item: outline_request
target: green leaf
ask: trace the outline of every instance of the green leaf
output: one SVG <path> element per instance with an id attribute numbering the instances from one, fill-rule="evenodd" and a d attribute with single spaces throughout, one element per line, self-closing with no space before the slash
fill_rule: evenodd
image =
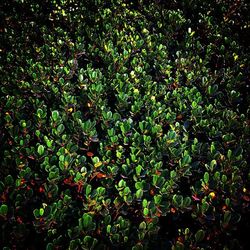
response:
<path id="1" fill-rule="evenodd" d="M 120 229 L 122 229 L 126 228 L 126 221 L 123 219 L 122 219 L 119 221 Z"/>
<path id="2" fill-rule="evenodd" d="M 172 170 L 170 173 L 171 180 L 172 179 L 174 179 L 177 175 L 175 170 Z"/>
<path id="3" fill-rule="evenodd" d="M 81 239 L 77 239 L 75 240 L 71 240 L 69 246 L 69 248 L 67 249 L 71 250 L 75 250 L 79 249 L 78 246 L 79 246 L 81 241 L 79 240 Z"/>
<path id="4" fill-rule="evenodd" d="M 40 216 L 40 214 L 39 209 L 35 209 L 33 212 L 33 213 L 35 217 L 35 218 L 39 218 Z"/>
<path id="5" fill-rule="evenodd" d="M 136 182 L 135 184 L 135 188 L 138 189 L 143 189 L 143 183 L 141 182 Z"/>
<path id="6" fill-rule="evenodd" d="M 199 242 L 203 240 L 205 236 L 205 232 L 201 229 L 197 231 L 195 235 L 195 238 L 196 242 Z"/>
<path id="7" fill-rule="evenodd" d="M 168 136 L 169 140 L 174 140 L 176 137 L 176 132 L 172 130 L 168 132 Z"/>
<path id="8" fill-rule="evenodd" d="M 42 109 L 38 108 L 37 111 L 37 115 L 39 118 L 43 118 L 43 115 L 44 113 Z"/>
<path id="9" fill-rule="evenodd" d="M 155 186 L 156 185 L 159 178 L 159 176 L 157 175 L 153 175 L 153 185 Z"/>
<path id="10" fill-rule="evenodd" d="M 92 218 L 91 215 L 90 215 L 86 213 L 83 215 L 83 227 L 86 229 L 88 229 L 90 226 L 92 222 Z"/>
<path id="11" fill-rule="evenodd" d="M 124 192 L 123 190 L 124 195 L 129 195 L 127 194 L 131 193 L 131 191 L 129 187 L 125 187 Z"/>
<path id="12" fill-rule="evenodd" d="M 144 133 L 144 123 L 143 122 L 139 122 L 139 127 L 142 133 L 143 131 Z"/>
<path id="13" fill-rule="evenodd" d="M 43 145 L 39 145 L 37 151 L 40 156 L 42 156 L 44 153 L 44 146 Z"/>
<path id="14" fill-rule="evenodd" d="M 196 108 L 197 106 L 197 102 L 193 101 L 191 105 L 192 105 L 193 108 Z"/>
<path id="15" fill-rule="evenodd" d="M 65 81 L 63 80 L 65 79 L 61 78 L 60 77 L 59 82 L 62 86 L 63 85 Z"/>
<path id="16" fill-rule="evenodd" d="M 144 221 L 140 223 L 139 228 L 141 230 L 145 230 L 147 226 L 145 222 L 146 221 Z"/>
<path id="17" fill-rule="evenodd" d="M 53 250 L 53 244 L 52 243 L 48 243 L 46 247 L 46 250 Z"/>
<path id="18" fill-rule="evenodd" d="M 119 188 L 126 187 L 126 182 L 122 179 L 121 179 L 118 184 L 118 186 Z"/>
<path id="19" fill-rule="evenodd" d="M 104 187 L 99 187 L 96 189 L 98 196 L 103 196 L 105 194 L 106 190 Z"/>
<path id="20" fill-rule="evenodd" d="M 61 124 L 57 127 L 57 131 L 59 135 L 60 134 L 65 130 L 65 126 L 62 124 Z"/>
<path id="21" fill-rule="evenodd" d="M 137 199 L 141 199 L 143 195 L 143 191 L 144 190 L 140 189 L 136 191 L 136 197 Z"/>
<path id="22" fill-rule="evenodd" d="M 143 250 L 144 248 L 142 244 L 141 243 L 137 243 L 136 245 L 132 247 L 132 250 Z"/>
<path id="23" fill-rule="evenodd" d="M 142 166 L 140 165 L 139 164 L 136 168 L 136 172 L 137 176 L 140 176 L 142 170 Z"/>
<path id="24" fill-rule="evenodd" d="M 149 209 L 148 208 L 145 208 L 143 209 L 143 213 L 146 217 L 149 213 Z"/>
<path id="25" fill-rule="evenodd" d="M 100 159 L 99 158 L 95 156 L 95 157 L 92 158 L 93 165 L 94 164 L 96 164 L 100 162 Z"/>
<path id="26" fill-rule="evenodd" d="M 222 182 L 225 183 L 226 183 L 227 179 L 227 176 L 223 174 L 221 178 Z"/>
<path id="27" fill-rule="evenodd" d="M 225 199 L 225 204 L 228 206 L 230 206 L 230 199 L 228 198 Z"/>
<path id="28" fill-rule="evenodd" d="M 183 207 L 185 208 L 189 207 L 192 201 L 190 197 L 185 197 L 183 201 Z"/>
<path id="29" fill-rule="evenodd" d="M 8 187 L 9 186 L 13 185 L 14 181 L 13 177 L 10 175 L 9 175 L 5 177 L 5 183 Z"/>
<path id="30" fill-rule="evenodd" d="M 50 148 L 52 147 L 53 141 L 54 140 L 47 140 L 46 143 L 47 147 Z"/>
<path id="31" fill-rule="evenodd" d="M 83 82 L 83 78 L 84 79 L 82 74 L 80 74 L 79 77 L 79 81 L 82 82 Z"/>
<path id="32" fill-rule="evenodd" d="M 223 223 L 227 225 L 227 223 L 228 225 L 231 219 L 231 212 L 229 211 L 225 211 L 223 218 Z"/>
<path id="33" fill-rule="evenodd" d="M 185 248 L 184 244 L 182 243 L 183 242 L 177 241 L 175 247 L 172 249 L 177 250 L 184 250 Z"/>
<path id="34" fill-rule="evenodd" d="M 88 196 L 91 192 L 92 188 L 90 184 L 87 184 L 85 192 L 85 195 Z"/>
<path id="35" fill-rule="evenodd" d="M 191 163 L 192 159 L 190 156 L 191 155 L 186 154 L 183 158 L 181 162 L 181 166 L 183 167 L 186 166 Z"/>
<path id="36" fill-rule="evenodd" d="M 83 242 L 84 240 L 84 244 L 87 244 L 92 241 L 92 237 L 87 235 L 86 237 L 85 235 Z"/>
<path id="37" fill-rule="evenodd" d="M 206 213 L 209 208 L 209 206 L 208 202 L 207 202 L 204 200 L 203 199 L 201 207 L 202 213 Z"/>
<path id="38" fill-rule="evenodd" d="M 217 164 L 217 163 L 215 159 L 210 162 L 210 168 L 212 172 L 214 168 Z"/>
<path id="39" fill-rule="evenodd" d="M 130 203 L 134 200 L 133 199 L 132 195 L 129 194 L 128 196 L 124 196 L 124 200 L 126 203 Z"/>
<path id="40" fill-rule="evenodd" d="M 39 210 L 39 215 L 42 216 L 43 216 L 44 212 L 44 210 L 45 209 L 41 208 Z"/>
<path id="41" fill-rule="evenodd" d="M 107 234 L 110 234 L 111 230 L 111 225 L 108 225 L 106 228 Z"/>
<path id="42" fill-rule="evenodd" d="M 7 215 L 8 211 L 8 206 L 6 204 L 2 204 L 0 208 L 0 215 L 5 216 Z"/>
<path id="43" fill-rule="evenodd" d="M 55 122 L 56 121 L 59 119 L 59 113 L 56 109 L 55 111 L 52 111 L 52 118 Z"/>
<path id="44" fill-rule="evenodd" d="M 216 152 L 216 148 L 214 142 L 212 142 L 210 148 L 210 150 L 211 154 L 215 154 Z"/>
<path id="45" fill-rule="evenodd" d="M 231 160 L 232 152 L 232 150 L 230 148 L 227 153 L 227 157 L 230 161 Z"/>
<path id="46" fill-rule="evenodd" d="M 155 195 L 154 198 L 155 205 L 156 203 L 157 205 L 161 203 L 162 197 L 161 195 Z"/>
<path id="47" fill-rule="evenodd" d="M 216 92 L 218 89 L 218 85 L 216 84 L 211 86 L 210 84 L 208 87 L 208 93 L 209 95 L 213 95 L 215 92 L 216 94 Z"/>
<path id="48" fill-rule="evenodd" d="M 174 205 L 178 207 L 182 207 L 183 205 L 183 196 L 182 195 L 178 195 L 174 194 L 172 200 L 173 198 L 173 201 Z"/>
<path id="49" fill-rule="evenodd" d="M 209 180 L 209 174 L 210 173 L 206 172 L 205 171 L 203 179 L 206 184 L 208 184 Z"/>

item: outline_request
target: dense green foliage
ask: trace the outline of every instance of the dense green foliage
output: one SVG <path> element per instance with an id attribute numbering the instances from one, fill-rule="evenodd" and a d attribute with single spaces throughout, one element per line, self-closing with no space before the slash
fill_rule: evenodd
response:
<path id="1" fill-rule="evenodd" d="M 249 168 L 249 87 L 250 57 L 248 44 L 250 35 L 249 7 L 244 0 L 232 1 L 215 0 L 205 1 L 127 1 L 118 0 L 108 1 L 46 0 L 42 1 L 12 0 L 1 5 L 1 38 L 0 141 L 0 222 L 1 228 L 0 245 L 8 249 L 190 249 L 242 249 L 248 245 L 241 232 L 249 230 L 250 175 Z"/>

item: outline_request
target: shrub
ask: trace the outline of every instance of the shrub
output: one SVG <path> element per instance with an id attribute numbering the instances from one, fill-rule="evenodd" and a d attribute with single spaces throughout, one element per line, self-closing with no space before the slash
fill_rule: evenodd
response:
<path id="1" fill-rule="evenodd" d="M 0 95 L 1 167 L 0 197 L 1 243 L 5 249 L 29 249 L 33 247 L 44 249 L 156 249 L 237 249 L 246 247 L 246 240 L 240 235 L 239 230 L 250 230 L 246 222 L 249 217 L 249 170 L 247 165 L 249 148 L 249 97 L 245 94 L 249 89 L 249 50 L 241 40 L 243 32 L 249 32 L 249 20 L 240 15 L 245 13 L 247 6 L 244 1 L 224 3 L 224 1 L 166 3 L 162 1 L 138 1 L 136 5 L 126 1 L 112 1 L 105 3 L 98 1 L 45 1 L 41 3 L 25 0 L 5 3 L 1 14 L 3 22 L 3 60 L 1 64 L 2 82 Z"/>

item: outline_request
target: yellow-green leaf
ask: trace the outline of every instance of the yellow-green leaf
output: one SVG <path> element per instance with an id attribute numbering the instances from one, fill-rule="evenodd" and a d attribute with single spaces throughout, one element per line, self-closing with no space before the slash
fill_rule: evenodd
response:
<path id="1" fill-rule="evenodd" d="M 101 166 L 102 164 L 102 162 L 98 162 L 96 163 L 95 163 L 94 167 L 97 168 Z"/>

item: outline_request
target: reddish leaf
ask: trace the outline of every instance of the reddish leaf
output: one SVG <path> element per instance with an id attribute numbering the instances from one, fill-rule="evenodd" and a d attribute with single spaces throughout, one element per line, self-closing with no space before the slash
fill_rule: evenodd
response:
<path id="1" fill-rule="evenodd" d="M 27 157 L 31 159 L 34 160 L 35 160 L 35 157 L 31 155 Z"/>
<path id="2" fill-rule="evenodd" d="M 200 200 L 196 195 L 192 195 L 193 200 L 197 201 L 201 201 Z"/>
<path id="3" fill-rule="evenodd" d="M 161 212 L 159 211 L 157 211 L 155 215 L 158 217 L 161 217 Z"/>
<path id="4" fill-rule="evenodd" d="M 181 120 L 183 118 L 182 114 L 178 115 L 176 118 L 177 120 Z"/>
<path id="5" fill-rule="evenodd" d="M 100 179 L 101 178 L 105 178 L 107 175 L 99 172 L 96 174 L 96 178 Z"/>
<path id="6" fill-rule="evenodd" d="M 156 169 L 155 174 L 159 176 L 161 175 L 161 172 L 158 170 L 157 171 Z"/>
<path id="7" fill-rule="evenodd" d="M 244 195 L 242 196 L 243 200 L 244 200 L 248 202 L 250 201 L 250 197 L 248 195 Z"/>
<path id="8" fill-rule="evenodd" d="M 77 192 L 79 193 L 83 192 L 82 191 L 83 186 L 82 183 L 79 183 L 77 186 Z"/>
<path id="9" fill-rule="evenodd" d="M 72 176 L 71 176 L 68 178 L 64 179 L 63 183 L 64 181 L 64 185 L 65 184 L 71 185 L 72 183 Z"/>
<path id="10" fill-rule="evenodd" d="M 16 220 L 17 220 L 18 224 L 22 224 L 23 223 L 22 218 L 18 216 Z"/>
<path id="11" fill-rule="evenodd" d="M 26 182 L 24 178 L 22 178 L 21 181 L 21 185 L 25 184 Z"/>
<path id="12" fill-rule="evenodd" d="M 172 214 L 173 212 L 173 214 L 176 213 L 176 209 L 172 207 L 170 210 Z"/>
<path id="13" fill-rule="evenodd" d="M 154 196 L 155 194 L 154 189 L 150 189 L 150 195 Z"/>
<path id="14" fill-rule="evenodd" d="M 7 198 L 5 191 L 0 197 L 0 201 L 3 202 L 4 202 L 8 199 Z"/>
<path id="15" fill-rule="evenodd" d="M 145 218 L 145 220 L 146 222 L 151 223 L 153 220 L 153 218 Z"/>
<path id="16" fill-rule="evenodd" d="M 89 157 L 93 157 L 94 155 L 94 153 L 93 153 L 89 151 L 88 153 L 87 151 L 87 156 Z"/>

